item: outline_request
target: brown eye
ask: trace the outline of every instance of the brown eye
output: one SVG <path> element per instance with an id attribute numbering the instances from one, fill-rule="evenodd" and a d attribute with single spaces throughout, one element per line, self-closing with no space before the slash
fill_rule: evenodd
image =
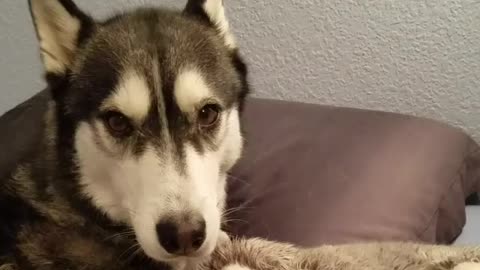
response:
<path id="1" fill-rule="evenodd" d="M 133 129 L 128 118 L 122 114 L 117 112 L 112 112 L 105 113 L 104 119 L 106 125 L 111 132 L 116 136 L 128 136 L 131 132 Z"/>
<path id="2" fill-rule="evenodd" d="M 203 106 L 199 112 L 198 117 L 198 121 L 201 128 L 207 128 L 212 126 L 216 124 L 219 118 L 220 112 L 220 107 L 214 104 L 208 104 L 204 106 Z"/>

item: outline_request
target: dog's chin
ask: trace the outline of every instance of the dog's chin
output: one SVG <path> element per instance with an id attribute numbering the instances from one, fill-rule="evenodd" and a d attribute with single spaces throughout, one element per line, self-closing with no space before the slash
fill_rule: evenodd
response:
<path id="1" fill-rule="evenodd" d="M 162 250 L 154 250 L 147 248 L 145 248 L 141 245 L 143 252 L 150 258 L 155 261 L 166 263 L 172 266 L 174 270 L 181 269 L 190 269 L 192 266 L 200 264 L 208 260 L 215 249 L 218 241 L 212 240 L 203 245 L 197 252 L 193 253 L 188 256 L 181 256 L 173 255 L 169 254 Z"/>
<path id="2" fill-rule="evenodd" d="M 182 258 L 171 262 L 167 262 L 167 263 L 172 269 L 173 270 L 188 270 L 197 269 L 202 265 L 208 262 L 209 258 L 209 256 L 201 258 L 189 258 L 191 257 L 186 258 Z"/>
<path id="3" fill-rule="evenodd" d="M 210 248 L 198 252 L 189 256 L 159 256 L 152 254 L 153 256 L 146 254 L 153 260 L 158 262 L 165 263 L 170 266 L 174 270 L 184 270 L 197 269 L 198 266 L 201 265 L 209 260 L 211 255 L 213 252 L 214 248 Z"/>
<path id="4" fill-rule="evenodd" d="M 219 246 L 223 246 L 231 242 L 230 238 L 224 231 L 220 231 L 218 237 L 217 241 L 213 244 L 204 248 L 204 249 L 197 253 L 196 256 L 188 257 L 179 257 L 166 263 L 171 266 L 173 270 L 185 270 L 200 269 L 204 269 L 203 266 L 208 263 L 215 249 Z"/>

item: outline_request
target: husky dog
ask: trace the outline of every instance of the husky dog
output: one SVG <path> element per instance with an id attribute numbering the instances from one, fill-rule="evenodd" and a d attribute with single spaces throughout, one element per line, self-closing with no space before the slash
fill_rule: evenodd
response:
<path id="1" fill-rule="evenodd" d="M 162 269 L 179 268 L 205 259 L 214 251 L 218 239 L 225 236 L 221 229 L 225 198 L 226 174 L 242 153 L 240 116 L 244 99 L 248 91 L 246 66 L 240 57 L 226 18 L 222 0 L 189 0 L 183 11 L 154 8 L 140 8 L 99 22 L 83 12 L 70 0 L 30 0 L 29 5 L 40 46 L 41 56 L 52 98 L 45 116 L 45 131 L 35 150 L 5 179 L 0 179 L 0 269 Z"/>

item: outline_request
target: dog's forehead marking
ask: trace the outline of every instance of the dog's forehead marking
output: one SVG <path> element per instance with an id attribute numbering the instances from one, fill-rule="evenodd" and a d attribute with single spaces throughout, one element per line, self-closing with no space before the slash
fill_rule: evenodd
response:
<path id="1" fill-rule="evenodd" d="M 175 80 L 174 89 L 174 94 L 175 100 L 181 111 L 188 113 L 194 111 L 197 105 L 204 100 L 211 98 L 212 92 L 208 85 L 204 76 L 197 69 L 193 68 L 188 68 L 180 71 L 177 76 Z"/>
<path id="2" fill-rule="evenodd" d="M 119 82 L 113 93 L 107 100 L 103 106 L 107 108 L 113 108 L 119 110 L 120 112 L 133 119 L 140 122 L 146 118 L 150 109 L 151 103 L 151 92 L 145 77 L 138 72 L 129 69 L 128 71 L 121 75 Z"/>

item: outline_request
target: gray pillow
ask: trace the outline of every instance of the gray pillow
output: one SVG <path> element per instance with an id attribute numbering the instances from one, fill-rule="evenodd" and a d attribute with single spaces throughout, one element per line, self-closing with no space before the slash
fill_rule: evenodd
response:
<path id="1" fill-rule="evenodd" d="M 460 233 L 465 223 L 465 199 L 476 190 L 479 184 L 480 155 L 478 145 L 461 131 L 434 121 L 396 114 L 268 100 L 251 99 L 246 106 L 244 118 L 247 146 L 242 160 L 232 173 L 230 191 L 231 222 L 229 228 L 235 235 L 260 236 L 275 240 L 287 241 L 308 246 L 323 244 L 378 240 L 405 240 L 435 243 L 451 243 Z"/>
<path id="2" fill-rule="evenodd" d="M 0 157 L 0 179 L 7 176 L 22 159 L 28 157 L 31 151 L 35 151 L 35 147 L 39 145 L 39 140 L 42 135 L 44 116 L 50 96 L 49 92 L 44 90 L 26 101 L 0 116 L 0 148 L 3 153 Z"/>

